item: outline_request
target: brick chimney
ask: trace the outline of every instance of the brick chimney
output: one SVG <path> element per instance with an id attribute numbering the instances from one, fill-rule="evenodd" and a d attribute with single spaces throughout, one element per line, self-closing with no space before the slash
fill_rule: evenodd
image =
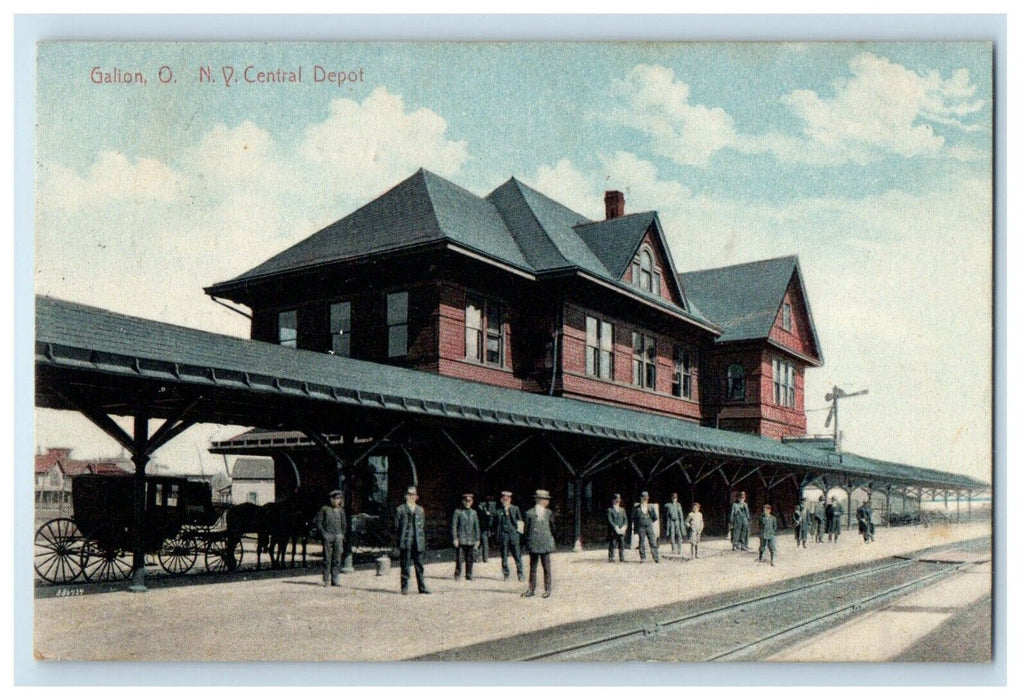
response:
<path id="1" fill-rule="evenodd" d="M 622 192 L 614 190 L 615 191 L 606 191 L 604 199 L 605 203 L 606 218 L 607 220 L 623 216 L 624 214 L 625 199 Z"/>

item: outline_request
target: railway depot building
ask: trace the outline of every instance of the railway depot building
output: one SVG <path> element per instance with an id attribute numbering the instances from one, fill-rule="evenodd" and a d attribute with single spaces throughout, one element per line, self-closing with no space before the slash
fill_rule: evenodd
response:
<path id="1" fill-rule="evenodd" d="M 623 194 L 606 192 L 604 221 L 594 222 L 512 178 L 483 198 L 427 171 L 421 170 L 380 197 L 236 278 L 208 287 L 205 292 L 252 308 L 252 337 L 256 340 L 431 373 L 519 391 L 612 405 L 711 427 L 775 438 L 806 434 L 803 381 L 806 368 L 820 366 L 822 357 L 797 258 L 791 257 L 681 274 L 672 257 L 657 212 L 626 214 Z M 540 444 L 523 446 L 496 470 L 471 455 L 484 453 L 477 439 L 407 433 L 379 443 L 378 477 L 361 469 L 359 492 L 387 482 L 376 502 L 365 494 L 351 498 L 351 509 L 384 514 L 399 501 L 408 481 L 416 480 L 444 541 L 446 520 L 463 490 L 492 498 L 501 489 L 512 489 L 523 500 L 537 487 L 567 494 L 567 504 L 555 498 L 558 510 L 573 511 L 576 471 L 560 464 L 566 457 Z M 611 493 L 621 490 L 627 500 L 646 487 L 664 500 L 673 489 L 685 499 L 702 496 L 670 459 L 656 465 L 644 454 L 597 469 L 580 485 L 586 533 L 602 537 L 602 517 Z M 289 492 L 300 472 L 326 474 L 325 455 L 308 441 L 260 431 L 214 445 L 217 452 L 271 455 L 281 461 L 279 492 Z M 704 491 L 716 528 L 738 483 L 716 484 Z M 417 462 L 412 472 L 388 469 L 389 453 L 401 463 Z M 796 488 L 780 504 L 790 509 Z M 764 490 L 752 477 L 753 491 Z"/>
<path id="2" fill-rule="evenodd" d="M 604 221 L 592 221 L 512 178 L 482 198 L 422 169 L 373 201 L 248 271 L 204 289 L 210 297 L 250 308 L 251 339 L 234 338 L 118 314 L 48 297 L 36 297 L 36 406 L 78 411 L 120 443 L 133 457 L 137 494 L 144 494 L 149 454 L 198 422 L 248 426 L 246 433 L 210 445 L 214 453 L 273 458 L 275 498 L 322 502 L 326 491 L 342 486 L 348 512 L 371 530 L 387 528 L 408 484 L 417 484 L 427 515 L 430 546 L 448 547 L 450 516 L 465 491 L 484 501 L 510 489 L 516 502 L 527 507 L 536 488 L 550 490 L 561 542 L 579 545 L 603 539 L 610 495 L 619 491 L 629 506 L 644 488 L 660 504 L 675 490 L 683 502 L 702 502 L 708 534 L 725 532 L 730 502 L 739 490 L 747 491 L 752 512 L 769 502 L 780 516 L 791 512 L 804 489 L 843 490 L 848 521 L 867 493 L 885 523 L 896 507 L 928 497 L 968 497 L 989 487 L 968 477 L 842 453 L 834 445 L 806 439 L 804 376 L 824 361 L 798 260 L 793 256 L 683 274 L 673 259 L 657 212 L 627 213 L 621 192 L 606 192 Z M 134 548 L 133 578 L 142 586 L 143 542 Z M 133 416 L 131 432 L 118 427 L 110 416 Z M 147 421 L 165 419 L 152 434 Z M 134 536 L 142 538 L 142 509 Z"/>

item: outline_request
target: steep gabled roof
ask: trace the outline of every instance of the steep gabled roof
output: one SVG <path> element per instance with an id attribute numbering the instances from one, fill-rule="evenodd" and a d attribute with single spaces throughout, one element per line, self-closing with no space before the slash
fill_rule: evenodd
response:
<path id="1" fill-rule="evenodd" d="M 705 314 L 725 330 L 718 339 L 718 343 L 768 338 L 793 275 L 798 277 L 817 356 L 821 357 L 821 351 L 807 301 L 797 255 L 680 274 L 680 281 L 688 298 L 699 306 Z"/>
<path id="2" fill-rule="evenodd" d="M 582 224 L 575 227 L 576 232 L 586 243 L 594 254 L 604 265 L 611 275 L 619 280 L 624 276 L 647 232 L 654 223 L 657 212 L 650 211 L 626 215 L 602 221 Z"/>
<path id="3" fill-rule="evenodd" d="M 499 214 L 492 205 L 468 191 L 424 169 L 419 169 L 415 174 L 357 210 L 230 281 L 216 285 L 212 289 L 290 271 L 358 258 L 379 252 L 450 240 L 468 248 L 515 266 L 528 269 L 530 265 L 512 238 Z"/>
<path id="4" fill-rule="evenodd" d="M 536 272 L 546 272 L 574 267 L 578 267 L 598 275 L 608 276 L 607 270 L 576 232 L 574 227 L 589 221 L 586 217 L 549 198 L 514 178 L 512 178 L 487 196 L 487 200 L 492 202 L 507 223 L 508 227 L 526 255 L 532 258 Z"/>
<path id="5" fill-rule="evenodd" d="M 716 332 L 716 328 L 685 296 L 673 274 L 668 280 L 679 296 L 672 302 L 648 295 L 620 281 L 628 263 L 649 227 L 654 225 L 670 262 L 670 255 L 656 213 L 630 215 L 611 222 L 594 222 L 513 178 L 483 198 L 423 169 L 362 207 L 232 280 L 216 284 L 204 290 L 213 296 L 221 296 L 254 281 L 372 255 L 445 242 L 531 274 L 583 273 L 681 315 L 683 310 L 678 301 L 684 300 L 685 316 Z M 631 246 L 610 239 L 617 232 L 625 232 Z M 611 270 L 622 264 L 620 272 Z"/>

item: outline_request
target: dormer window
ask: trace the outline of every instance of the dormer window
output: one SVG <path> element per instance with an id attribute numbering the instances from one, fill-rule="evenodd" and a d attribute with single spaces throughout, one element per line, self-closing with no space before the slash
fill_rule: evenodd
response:
<path id="1" fill-rule="evenodd" d="M 655 265 L 653 252 L 647 246 L 643 246 L 633 261 L 632 274 L 632 284 L 650 293 L 659 294 L 660 290 L 660 269 Z"/>
<path id="2" fill-rule="evenodd" d="M 792 311 L 790 303 L 784 303 L 782 313 L 782 328 L 787 331 L 792 331 Z"/>

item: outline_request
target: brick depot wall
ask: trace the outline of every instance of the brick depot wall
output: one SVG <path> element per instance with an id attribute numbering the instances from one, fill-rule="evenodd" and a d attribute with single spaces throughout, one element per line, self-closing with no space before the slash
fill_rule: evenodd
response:
<path id="1" fill-rule="evenodd" d="M 560 388 L 565 396 L 630 407 L 700 421 L 700 412 L 697 364 L 698 353 L 695 347 L 684 341 L 678 341 L 640 326 L 631 326 L 617 319 L 603 315 L 569 303 L 566 308 L 563 336 L 562 372 Z M 585 373 L 586 340 L 585 331 L 587 314 L 614 324 L 614 382 L 602 380 Z M 640 388 L 633 384 L 632 364 L 633 358 L 632 331 L 642 332 L 654 337 L 657 345 L 657 374 L 656 391 Z M 690 349 L 693 359 L 691 367 L 693 399 L 685 399 L 672 396 L 673 346 L 676 342 Z"/>

